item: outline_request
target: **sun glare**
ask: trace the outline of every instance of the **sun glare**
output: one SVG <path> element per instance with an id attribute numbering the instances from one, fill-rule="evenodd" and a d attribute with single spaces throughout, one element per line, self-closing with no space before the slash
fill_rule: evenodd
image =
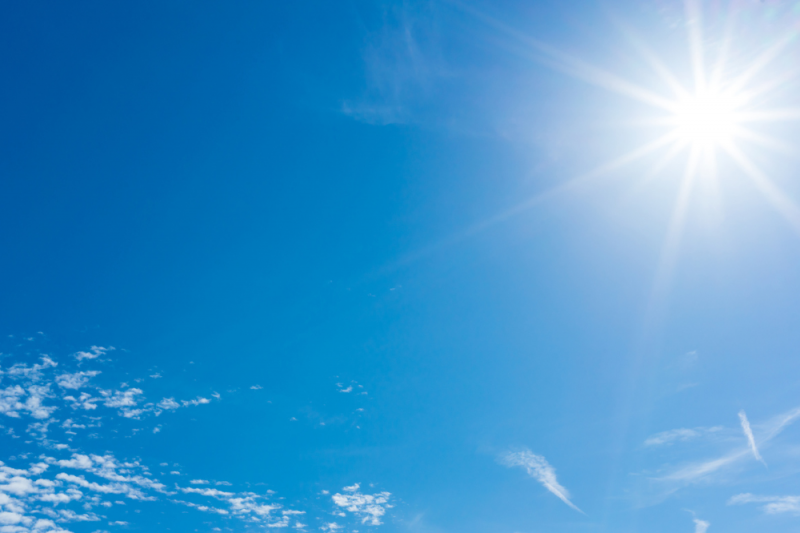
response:
<path id="1" fill-rule="evenodd" d="M 688 96 L 678 103 L 674 117 L 676 124 L 678 137 L 683 141 L 699 147 L 712 148 L 729 142 L 734 135 L 737 125 L 737 110 L 738 106 L 735 98 L 718 91 L 706 91 Z"/>

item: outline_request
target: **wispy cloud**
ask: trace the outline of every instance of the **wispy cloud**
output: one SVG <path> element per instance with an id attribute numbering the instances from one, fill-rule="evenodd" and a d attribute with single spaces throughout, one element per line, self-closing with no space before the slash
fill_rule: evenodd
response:
<path id="1" fill-rule="evenodd" d="M 739 450 L 718 458 L 694 463 L 682 467 L 665 476 L 661 479 L 667 481 L 673 481 L 690 483 L 714 473 L 748 455 L 750 450 Z"/>
<path id="2" fill-rule="evenodd" d="M 430 113 L 430 102 L 437 101 L 436 96 L 451 70 L 446 66 L 439 43 L 440 33 L 437 23 L 437 11 L 431 8 L 430 2 L 402 2 L 392 4 L 384 12 L 380 26 L 371 28 L 366 36 L 363 54 L 365 81 L 365 90 L 361 96 L 343 103 L 341 112 L 355 119 L 373 124 L 389 124 L 417 122 Z"/>
<path id="3" fill-rule="evenodd" d="M 761 456 L 757 447 L 751 427 L 744 410 L 741 410 L 738 414 L 741 423 L 742 429 L 748 441 L 748 445 L 756 460 L 757 460 L 766 466 L 766 463 Z"/>
<path id="4" fill-rule="evenodd" d="M 695 533 L 706 533 L 710 525 L 710 523 L 706 521 L 698 519 L 699 518 L 694 518 L 695 528 Z"/>
<path id="5" fill-rule="evenodd" d="M 525 469 L 529 475 L 538 481 L 548 490 L 576 511 L 583 513 L 570 499 L 570 495 L 567 489 L 558 483 L 555 470 L 547 461 L 544 457 L 533 453 L 529 449 L 517 452 L 507 452 L 499 457 L 499 462 L 504 465 L 510 467 L 521 467 Z"/>
<path id="6" fill-rule="evenodd" d="M 686 428 L 682 428 L 670 430 L 658 433 L 647 438 L 644 443 L 645 446 L 651 446 L 670 445 L 676 442 L 684 442 L 698 438 L 709 434 L 718 432 L 724 429 L 720 426 L 708 428 L 701 427 L 690 429 Z"/>
<path id="7" fill-rule="evenodd" d="M 734 496 L 728 501 L 728 505 L 738 505 L 750 503 L 761 503 L 765 504 L 761 508 L 766 514 L 778 514 L 783 513 L 800 514 L 800 496 L 760 496 L 747 493 Z"/>
<path id="8" fill-rule="evenodd" d="M 800 417 L 800 406 L 774 417 L 765 423 L 756 425 L 756 432 L 753 431 L 744 413 L 740 413 L 740 417 L 745 434 L 748 438 L 748 447 L 735 449 L 717 458 L 686 464 L 674 470 L 659 478 L 660 481 L 675 482 L 684 484 L 696 482 L 729 467 L 751 455 L 755 456 L 759 461 L 763 462 L 757 449 L 767 444 L 780 434 L 783 430 Z"/>

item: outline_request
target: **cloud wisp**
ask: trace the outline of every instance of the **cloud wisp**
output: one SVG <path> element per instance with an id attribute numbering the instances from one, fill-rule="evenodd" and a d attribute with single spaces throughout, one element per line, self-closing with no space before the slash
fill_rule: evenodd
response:
<path id="1" fill-rule="evenodd" d="M 756 426 L 757 432 L 753 431 L 749 422 L 743 411 L 739 414 L 742 428 L 748 441 L 747 447 L 742 447 L 732 450 L 721 456 L 713 459 L 685 464 L 658 478 L 659 481 L 687 484 L 696 482 L 735 464 L 749 456 L 753 456 L 765 465 L 758 448 L 763 447 L 769 443 L 791 424 L 800 417 L 800 406 L 774 417 L 765 423 Z"/>
<path id="2" fill-rule="evenodd" d="M 694 518 L 695 529 L 695 533 L 706 533 L 710 526 L 710 522 L 706 521 L 696 518 Z"/>
<path id="3" fill-rule="evenodd" d="M 800 515 L 800 496 L 759 496 L 747 493 L 734 496 L 727 501 L 728 505 L 739 505 L 751 503 L 763 504 L 760 509 L 767 514 L 776 514 L 787 513 Z"/>
<path id="4" fill-rule="evenodd" d="M 499 457 L 499 462 L 505 466 L 510 467 L 520 467 L 526 470 L 529 475 L 538 481 L 549 491 L 556 496 L 571 508 L 583 514 L 586 514 L 574 504 L 570 499 L 569 491 L 557 481 L 555 470 L 547 461 L 544 457 L 533 453 L 529 450 L 524 450 L 517 452 L 507 452 Z"/>
<path id="5" fill-rule="evenodd" d="M 723 428 L 720 426 L 710 428 L 700 427 L 691 429 L 687 428 L 682 428 L 660 432 L 649 437 L 645 440 L 644 445 L 648 447 L 667 445 L 671 445 L 677 442 L 685 442 L 699 438 L 710 434 L 720 432 Z"/>
<path id="6" fill-rule="evenodd" d="M 760 455 L 751 427 L 744 410 L 741 410 L 738 414 L 742 429 L 748 441 L 748 444 L 752 453 L 756 460 L 757 460 L 766 466 L 766 463 Z"/>

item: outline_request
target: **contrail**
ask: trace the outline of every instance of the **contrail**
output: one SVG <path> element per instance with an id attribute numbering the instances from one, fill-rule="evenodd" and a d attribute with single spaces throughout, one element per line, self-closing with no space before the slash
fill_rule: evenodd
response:
<path id="1" fill-rule="evenodd" d="M 745 412 L 746 411 L 742 410 L 738 414 L 740 419 L 742 428 L 744 433 L 748 440 L 749 446 L 755 458 L 760 462 L 766 466 L 766 463 L 761 456 L 757 448 L 751 428 Z"/>

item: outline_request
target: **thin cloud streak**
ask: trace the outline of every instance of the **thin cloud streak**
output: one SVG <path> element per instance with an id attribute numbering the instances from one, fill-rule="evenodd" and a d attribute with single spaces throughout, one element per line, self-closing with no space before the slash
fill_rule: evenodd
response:
<path id="1" fill-rule="evenodd" d="M 800 496 L 759 496 L 747 493 L 734 496 L 726 503 L 729 505 L 740 505 L 750 503 L 761 503 L 765 504 L 760 508 L 767 514 L 776 514 L 785 513 L 800 514 Z"/>
<path id="2" fill-rule="evenodd" d="M 757 460 L 766 466 L 766 463 L 761 456 L 757 447 L 751 427 L 744 410 L 741 410 L 738 414 L 741 423 L 742 429 L 748 441 L 748 445 L 756 460 Z"/>
<path id="3" fill-rule="evenodd" d="M 503 455 L 499 458 L 499 462 L 504 465 L 510 467 L 521 467 L 525 469 L 529 475 L 541 483 L 545 488 L 556 496 L 573 509 L 583 514 L 586 514 L 574 504 L 571 502 L 568 490 L 560 484 L 557 480 L 554 468 L 548 463 L 544 457 L 533 453 L 529 450 L 525 450 L 518 452 L 509 452 Z"/>
<path id="4" fill-rule="evenodd" d="M 691 464 L 682 467 L 659 479 L 663 481 L 685 483 L 691 483 L 699 480 L 737 462 L 753 453 L 749 445 L 747 448 L 735 450 L 719 458 Z M 754 441 L 757 445 L 762 447 L 780 434 L 783 430 L 800 417 L 800 406 L 778 416 L 758 427 L 761 438 L 757 442 L 754 435 Z"/>
<path id="5" fill-rule="evenodd" d="M 730 156 L 736 161 L 762 194 L 787 221 L 796 232 L 800 233 L 800 210 L 788 196 L 778 187 L 748 158 L 736 147 L 732 145 L 723 145 Z"/>
<path id="6" fill-rule="evenodd" d="M 653 446 L 670 445 L 676 442 L 684 442 L 719 432 L 724 428 L 720 426 L 710 428 L 700 427 L 691 429 L 687 428 L 682 428 L 665 431 L 652 435 L 645 440 L 644 445 L 649 447 Z"/>

